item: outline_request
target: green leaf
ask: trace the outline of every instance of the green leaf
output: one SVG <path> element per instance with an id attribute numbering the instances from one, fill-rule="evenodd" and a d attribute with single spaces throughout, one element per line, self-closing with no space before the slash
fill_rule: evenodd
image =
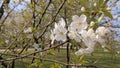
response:
<path id="1" fill-rule="evenodd" d="M 73 2 L 73 0 L 67 0 L 69 4 L 72 4 Z"/>
<path id="2" fill-rule="evenodd" d="M 9 35 L 12 37 L 14 37 L 16 35 L 13 33 Z"/>
<path id="3" fill-rule="evenodd" d="M 105 9 L 103 9 L 102 12 L 107 16 L 112 19 L 113 19 L 113 17 L 111 13 Z"/>
<path id="4" fill-rule="evenodd" d="M 37 61 L 36 61 L 28 66 L 28 68 L 44 68 L 43 63 L 42 64 L 39 60 Z"/>
<path id="5" fill-rule="evenodd" d="M 4 45 L 4 41 L 0 41 L 0 45 Z"/>
<path id="6" fill-rule="evenodd" d="M 88 0 L 80 0 L 80 5 L 88 9 L 90 6 L 90 2 L 89 4 Z"/>
<path id="7" fill-rule="evenodd" d="M 84 55 L 82 55 L 79 59 L 79 63 L 82 64 L 84 64 Z"/>
<path id="8" fill-rule="evenodd" d="M 97 2 L 99 8 L 100 7 L 103 5 L 104 1 L 105 0 L 98 0 L 98 4 Z"/>
<path id="9" fill-rule="evenodd" d="M 105 0 L 102 6 L 102 7 L 106 8 L 107 7 L 107 3 L 110 1 L 106 0 Z"/>
<path id="10" fill-rule="evenodd" d="M 55 55 L 55 50 L 54 49 L 50 49 L 48 53 L 48 54 L 53 55 Z"/>
<path id="11" fill-rule="evenodd" d="M 42 14 L 44 12 L 41 10 L 36 11 L 40 14 Z"/>
<path id="12" fill-rule="evenodd" d="M 43 64 L 39 64 L 39 68 L 43 68 L 44 67 Z"/>
<path id="13" fill-rule="evenodd" d="M 33 64 L 30 64 L 28 68 L 35 68 L 36 67 L 36 63 L 31 63 Z"/>
<path id="14" fill-rule="evenodd" d="M 98 23 L 103 19 L 104 15 L 105 14 L 101 14 L 97 21 Z"/>
<path id="15" fill-rule="evenodd" d="M 53 63 L 50 68 L 62 68 L 62 65 L 61 65 L 57 63 Z"/>

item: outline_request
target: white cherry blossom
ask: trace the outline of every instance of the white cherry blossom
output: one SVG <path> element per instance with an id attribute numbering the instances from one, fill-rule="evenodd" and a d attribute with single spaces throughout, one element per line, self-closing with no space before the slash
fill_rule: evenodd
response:
<path id="1" fill-rule="evenodd" d="M 73 21 L 72 22 L 69 27 L 69 29 L 73 31 L 77 31 L 78 33 L 82 30 L 87 28 L 88 25 L 86 21 L 87 17 L 85 15 L 81 15 L 80 17 L 76 15 L 75 14 L 72 18 Z"/>
<path id="2" fill-rule="evenodd" d="M 110 39 L 111 33 L 111 32 L 108 28 L 101 26 L 103 27 L 98 27 L 96 31 L 97 37 L 96 35 L 97 41 L 102 45 L 103 49 L 106 45 L 106 42 L 109 37 Z"/>
<path id="3" fill-rule="evenodd" d="M 82 48 L 75 52 L 76 55 L 84 55 L 91 54 L 94 50 L 94 48 L 89 47 L 89 48 L 82 49 L 84 48 Z"/>
<path id="4" fill-rule="evenodd" d="M 87 47 L 94 47 L 94 46 L 96 42 L 96 36 L 93 29 L 92 28 L 88 30 L 89 31 L 83 30 L 81 32 L 82 40 L 85 44 Z"/>
<path id="5" fill-rule="evenodd" d="M 66 35 L 67 33 L 67 29 L 65 27 L 65 22 L 62 18 L 58 23 L 55 23 L 55 28 L 54 28 L 52 32 L 51 30 L 51 36 L 52 42 L 53 44 L 54 40 L 59 41 L 66 41 L 67 39 Z"/>
<path id="6" fill-rule="evenodd" d="M 108 36 L 112 33 L 111 32 L 107 27 L 101 26 L 103 27 L 98 27 L 96 31 L 96 35 L 97 34 L 102 37 Z"/>

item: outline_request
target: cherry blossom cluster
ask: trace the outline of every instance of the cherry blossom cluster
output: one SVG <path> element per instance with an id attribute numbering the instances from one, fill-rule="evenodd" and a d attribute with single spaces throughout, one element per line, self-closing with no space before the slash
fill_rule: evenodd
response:
<path id="1" fill-rule="evenodd" d="M 74 53 L 77 55 L 89 54 L 93 52 L 94 51 L 94 47 L 97 41 L 98 42 L 103 46 L 101 47 L 105 47 L 106 43 L 106 38 L 108 38 L 110 36 L 111 32 L 108 28 L 103 26 L 100 26 L 95 30 L 94 31 L 92 27 L 88 27 L 92 25 L 93 27 L 94 23 L 93 20 L 89 25 L 87 22 L 87 16 L 83 14 L 79 17 L 78 15 L 74 15 L 72 18 L 72 21 L 68 27 L 69 28 L 66 28 L 66 24 L 63 18 L 62 17 L 58 23 L 55 23 L 54 28 L 55 29 L 51 30 L 51 35 L 50 37 L 52 41 L 51 44 L 53 44 L 55 40 L 57 41 L 61 41 L 65 42 L 68 38 L 67 37 L 69 37 L 69 39 L 75 40 L 77 42 L 83 42 L 85 44 L 86 48 L 81 48 L 76 52 Z"/>

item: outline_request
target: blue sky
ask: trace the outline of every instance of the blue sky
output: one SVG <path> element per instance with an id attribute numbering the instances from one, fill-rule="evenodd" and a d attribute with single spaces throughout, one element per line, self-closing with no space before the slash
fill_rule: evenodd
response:
<path id="1" fill-rule="evenodd" d="M 15 8 L 15 12 L 16 11 L 20 10 L 25 9 L 26 5 L 31 2 L 29 1 L 31 0 L 24 0 L 24 2 L 20 2 L 20 4 Z M 12 8 L 19 3 L 19 0 L 11 0 L 9 4 L 9 7 Z M 2 1 L 0 0 L 0 8 L 3 2 L 3 0 Z"/>
<path id="2" fill-rule="evenodd" d="M 113 16 L 113 18 L 116 19 L 111 21 L 116 25 L 120 25 L 120 0 L 115 4 L 112 4 L 117 0 L 110 0 L 108 4 L 108 6 L 111 6 L 112 8 L 111 12 Z"/>
<path id="3" fill-rule="evenodd" d="M 25 0 L 25 2 L 21 2 L 20 3 L 15 9 L 15 11 L 21 10 L 26 8 L 27 4 L 30 3 L 30 0 Z M 18 0 L 13 0 L 15 1 L 11 0 L 10 4 L 8 5 L 12 8 L 20 2 Z"/>

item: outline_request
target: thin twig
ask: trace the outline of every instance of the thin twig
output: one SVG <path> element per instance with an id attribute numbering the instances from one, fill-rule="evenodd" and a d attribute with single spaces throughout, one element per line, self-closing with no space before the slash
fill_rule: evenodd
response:
<path id="1" fill-rule="evenodd" d="M 36 53 L 47 51 L 51 49 L 56 48 L 66 43 L 67 42 L 69 41 L 66 41 L 66 42 L 59 44 L 50 48 L 45 49 L 41 51 L 36 51 L 36 52 L 25 55 L 20 56 L 13 58 L 9 58 L 4 60 L 0 60 L 0 62 L 7 61 L 15 60 L 18 59 L 25 58 L 32 55 Z"/>
<path id="2" fill-rule="evenodd" d="M 54 17 L 53 15 L 53 18 L 45 27 L 43 31 L 39 37 L 36 39 L 39 39 L 43 36 L 47 29 L 54 21 L 62 8 L 67 0 L 64 0 L 60 6 L 59 7 L 55 15 Z"/>
<path id="3" fill-rule="evenodd" d="M 39 25 L 40 25 L 43 18 L 46 13 L 46 12 L 52 1 L 53 0 L 49 0 L 49 1 L 44 10 L 42 14 L 38 24 L 37 23 L 36 27 L 37 29 Z"/>

